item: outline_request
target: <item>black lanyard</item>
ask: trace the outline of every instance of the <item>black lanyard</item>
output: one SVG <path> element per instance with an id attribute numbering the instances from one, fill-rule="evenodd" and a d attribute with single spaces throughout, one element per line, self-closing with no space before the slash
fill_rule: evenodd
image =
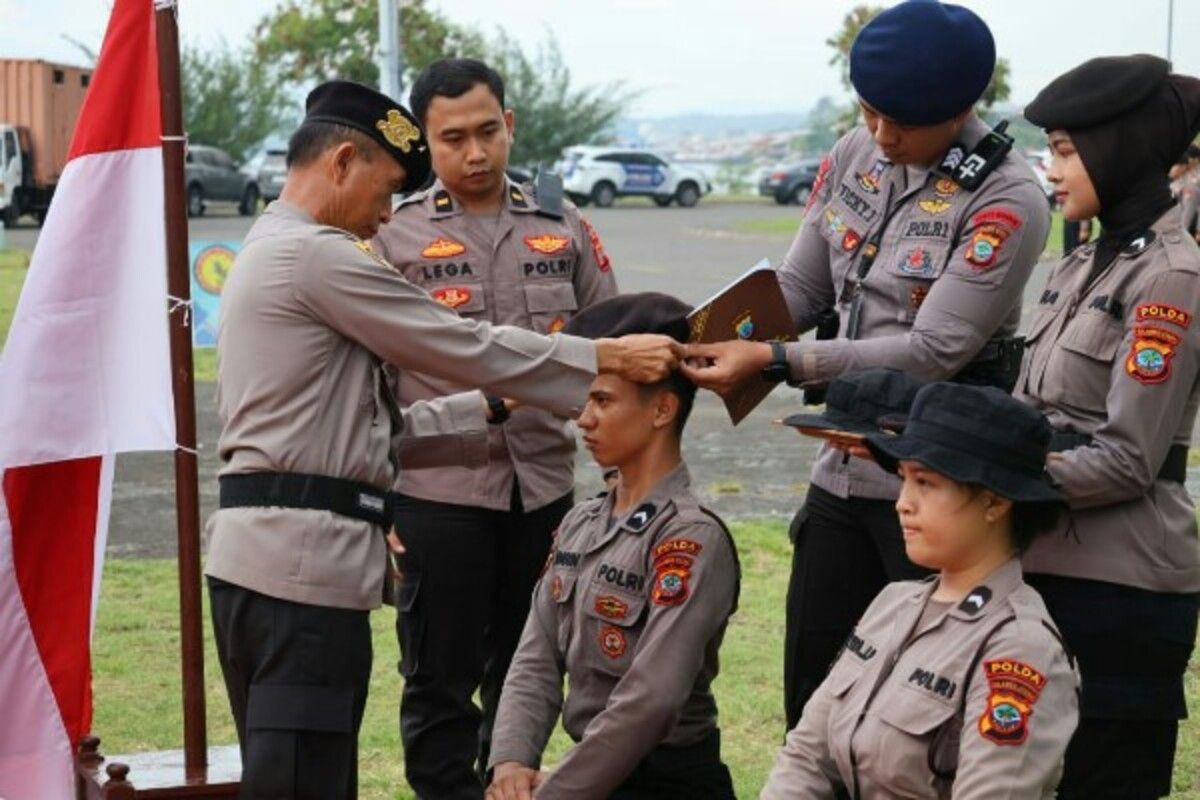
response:
<path id="1" fill-rule="evenodd" d="M 897 213 L 903 208 L 927 186 L 930 178 L 935 173 L 932 169 L 927 172 L 922 185 L 900 200 L 894 208 L 890 207 L 895 185 L 894 181 L 889 181 L 884 217 L 879 227 L 862 248 L 861 255 L 857 264 L 848 296 L 851 306 L 847 325 L 846 338 L 852 340 L 858 337 L 864 298 L 862 286 L 877 258 L 881 241 L 889 224 Z"/>

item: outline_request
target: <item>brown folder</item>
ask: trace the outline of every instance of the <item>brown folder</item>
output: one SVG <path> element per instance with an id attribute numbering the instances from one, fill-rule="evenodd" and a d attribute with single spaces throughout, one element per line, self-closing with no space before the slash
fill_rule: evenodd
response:
<path id="1" fill-rule="evenodd" d="M 690 341 L 694 343 L 712 343 L 738 339 L 757 341 L 791 341 L 795 339 L 794 326 L 779 284 L 776 271 L 764 259 L 692 312 L 688 318 L 691 329 Z M 776 386 L 759 375 L 753 375 L 723 400 L 734 426 L 750 413 Z"/>

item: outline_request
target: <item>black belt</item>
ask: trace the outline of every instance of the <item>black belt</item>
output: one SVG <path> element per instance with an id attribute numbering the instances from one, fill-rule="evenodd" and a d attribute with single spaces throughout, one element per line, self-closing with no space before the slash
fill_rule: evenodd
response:
<path id="1" fill-rule="evenodd" d="M 1181 483 L 1185 483 L 1187 475 L 1188 447 L 1184 445 L 1176 444 L 1171 446 L 1155 479 Z M 1055 430 L 1052 435 L 1049 447 L 1050 452 L 1059 452 L 1089 445 L 1094 440 L 1091 435 L 1069 431 Z"/>
<path id="2" fill-rule="evenodd" d="M 349 480 L 309 474 L 273 472 L 256 472 L 244 474 L 220 476 L 219 481 L 219 508 L 258 507 L 277 507 L 301 509 L 324 510 L 388 528 L 391 524 L 389 494 L 371 485 Z"/>

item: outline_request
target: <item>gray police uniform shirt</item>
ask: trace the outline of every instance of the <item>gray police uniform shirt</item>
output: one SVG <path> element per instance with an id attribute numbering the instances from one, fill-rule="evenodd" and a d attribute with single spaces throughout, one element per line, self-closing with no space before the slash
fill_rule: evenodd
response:
<path id="1" fill-rule="evenodd" d="M 717 728 L 717 708 L 710 686 L 718 671 L 718 652 L 729 617 L 736 607 L 740 575 L 735 547 L 723 524 L 702 506 L 689 489 L 690 477 L 683 463 L 663 478 L 639 506 L 613 521 L 611 493 L 579 504 L 563 520 L 546 570 L 535 589 L 531 610 L 501 694 L 488 766 L 514 761 L 536 768 L 561 709 L 564 728 L 576 743 L 534 795 L 541 800 L 607 798 L 658 745 L 686 746 L 700 742 Z M 563 701 L 563 678 L 569 679 L 570 692 Z"/>
<path id="2" fill-rule="evenodd" d="M 394 480 L 393 438 L 402 431 L 381 367 L 382 360 L 452 380 L 471 381 L 492 392 L 573 416 L 579 413 L 597 369 L 594 342 L 562 335 L 545 337 L 523 330 L 460 318 L 403 277 L 363 241 L 340 229 L 318 224 L 302 208 L 277 200 L 253 223 L 224 288 L 218 342 L 218 412 L 223 427 L 218 446 L 222 475 L 267 471 L 317 474 L 389 488 Z M 273 507 L 220 509 L 209 518 L 207 574 L 273 597 L 304 603 L 368 610 L 380 604 L 386 559 L 383 531 L 376 525 L 325 511 Z M 470 393 L 409 409 L 403 420 L 412 445 L 406 453 L 421 453 L 438 462 L 487 458 L 481 396 Z"/>
<path id="3" fill-rule="evenodd" d="M 608 256 L 594 230 L 570 202 L 564 202 L 562 220 L 544 216 L 528 188 L 510 183 L 494 229 L 464 212 L 440 183 L 406 201 L 374 240 L 377 251 L 414 283 L 465 318 L 520 327 L 547 334 L 559 331 L 575 312 L 618 292 Z M 538 509 L 571 492 L 574 486 L 573 464 L 576 445 L 572 423 L 539 408 L 523 407 L 515 410 L 508 422 L 490 427 L 490 457 L 485 465 L 414 469 L 405 461 L 394 486 L 398 492 L 421 499 L 501 510 L 510 508 L 512 481 L 518 481 L 524 510 Z M 396 396 L 402 406 L 451 394 L 472 386 L 470 378 L 451 380 L 416 371 L 388 369 Z"/>
<path id="4" fill-rule="evenodd" d="M 1019 563 L 1014 558 L 993 573 L 960 604 L 936 615 L 922 615 L 937 585 L 936 579 L 891 583 L 872 602 L 786 740 L 760 796 L 765 800 L 834 800 L 838 787 L 863 800 L 888 800 L 899 797 L 926 800 L 1036 800 L 1053 797 L 1062 772 L 1064 753 L 1077 724 L 1079 678 L 1040 596 L 1023 582 Z"/>
<path id="5" fill-rule="evenodd" d="M 1015 396 L 1039 409 L 1057 429 L 1093 436 L 1091 444 L 1065 451 L 1048 462 L 1047 470 L 1069 500 L 1070 513 L 1057 532 L 1037 538 L 1024 557 L 1025 571 L 1099 580 L 1156 591 L 1188 593 L 1200 591 L 1200 550 L 1194 504 L 1184 484 L 1157 478 L 1171 445 L 1189 446 L 1200 402 L 1200 324 L 1194 318 L 1200 308 L 1200 247 L 1180 230 L 1180 209 L 1172 208 L 1153 225 L 1151 234 L 1133 243 L 1089 283 L 1096 244 L 1080 247 L 1052 269 L 1033 320 Z"/>
<path id="6" fill-rule="evenodd" d="M 839 140 L 822 164 L 802 225 L 779 271 L 780 283 L 799 332 L 812 328 L 822 310 L 836 306 L 842 321 L 838 339 L 824 341 L 804 340 L 786 346 L 793 380 L 824 384 L 845 373 L 871 367 L 899 368 L 924 381 L 946 380 L 971 362 L 990 339 L 1014 335 L 1019 325 L 1022 292 L 1049 234 L 1049 209 L 1033 171 L 1020 155 L 1010 152 L 973 192 L 934 170 L 888 163 L 866 127 L 858 127 Z M 811 483 L 840 497 L 895 499 L 900 481 L 866 459 L 847 459 L 841 452 L 825 446 L 814 466 Z M 893 214 L 879 243 L 876 259 L 862 285 L 863 299 L 858 339 L 846 339 L 851 291 L 859 259 L 889 214 Z M 990 129 L 973 115 L 962 130 L 961 141 L 968 153 Z"/>

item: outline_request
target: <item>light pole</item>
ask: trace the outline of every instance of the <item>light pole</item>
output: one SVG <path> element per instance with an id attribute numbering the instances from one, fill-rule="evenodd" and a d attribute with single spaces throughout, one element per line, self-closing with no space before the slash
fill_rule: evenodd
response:
<path id="1" fill-rule="evenodd" d="M 1172 61 L 1173 27 L 1173 20 L 1174 0 L 1167 0 L 1168 6 L 1167 29 L 1167 40 L 1166 57 L 1168 61 Z"/>
<path id="2" fill-rule="evenodd" d="M 400 50 L 398 8 L 397 0 L 378 0 L 379 29 L 378 34 L 378 63 L 380 75 L 379 88 L 382 93 L 398 101 L 402 100 L 400 94 L 402 90 L 401 71 L 402 60 Z"/>

